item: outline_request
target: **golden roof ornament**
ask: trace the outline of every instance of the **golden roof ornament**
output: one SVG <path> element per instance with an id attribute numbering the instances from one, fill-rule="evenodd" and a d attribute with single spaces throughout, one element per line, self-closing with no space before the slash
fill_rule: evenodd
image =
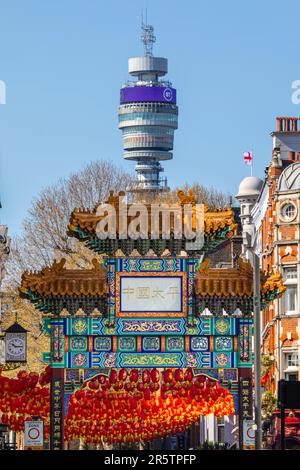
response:
<path id="1" fill-rule="evenodd" d="M 197 201 L 194 193 L 192 189 L 189 189 L 188 194 L 186 194 L 183 190 L 179 190 L 177 193 L 178 198 L 179 200 L 179 204 L 181 205 L 190 204 L 195 205 Z"/>

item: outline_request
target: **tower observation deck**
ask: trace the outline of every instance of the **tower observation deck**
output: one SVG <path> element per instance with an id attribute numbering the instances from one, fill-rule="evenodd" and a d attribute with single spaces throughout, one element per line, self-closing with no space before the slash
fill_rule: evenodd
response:
<path id="1" fill-rule="evenodd" d="M 165 58 L 152 56 L 152 50 L 155 39 L 153 27 L 147 24 L 142 24 L 142 41 L 144 45 L 144 56 L 129 58 L 128 65 L 128 72 L 135 79 L 125 84 L 120 91 L 120 104 L 118 113 L 119 121 L 119 127 L 122 131 L 124 155 L 124 159 L 136 161 L 136 168 L 137 178 L 129 189 L 133 191 L 158 192 L 167 189 L 167 178 L 160 178 L 160 173 L 164 171 L 160 162 L 174 158 L 172 154 L 174 137 L 174 131 L 178 126 L 178 108 L 176 104 L 176 92 L 171 83 L 160 78 L 168 73 L 168 60 Z"/>

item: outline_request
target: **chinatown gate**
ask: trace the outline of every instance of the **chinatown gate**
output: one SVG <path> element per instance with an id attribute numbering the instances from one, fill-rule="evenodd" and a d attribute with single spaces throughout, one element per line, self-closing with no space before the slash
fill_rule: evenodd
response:
<path id="1" fill-rule="evenodd" d="M 192 371 L 193 377 L 206 377 L 228 389 L 233 396 L 235 414 L 247 419 L 252 417 L 252 392 L 253 278 L 251 265 L 240 258 L 241 240 L 236 214 L 232 208 L 212 212 L 204 207 L 204 244 L 199 249 L 187 250 L 184 239 L 174 239 L 171 221 L 171 237 L 165 238 L 161 231 L 158 239 L 122 239 L 118 233 L 115 239 L 100 239 L 95 231 L 101 217 L 96 208 L 92 211 L 75 209 L 71 215 L 68 234 L 82 242 L 96 254 L 89 269 L 68 269 L 64 258 L 38 273 L 23 273 L 21 295 L 32 302 L 43 314 L 44 329 L 51 337 L 51 351 L 43 353 L 43 362 L 52 364 L 50 448 L 57 450 L 64 449 L 64 422 L 68 415 L 71 397 L 89 384 L 98 376 L 100 385 L 116 369 L 124 380 L 133 369 L 141 376 L 144 370 L 161 372 L 167 370 L 171 374 L 177 369 Z M 261 298 L 263 304 L 279 295 L 282 280 L 274 273 L 268 279 L 262 275 Z M 177 206 L 182 210 L 185 203 L 195 206 L 195 198 L 180 191 Z M 111 193 L 107 203 L 112 204 L 118 214 L 120 198 Z M 241 394 L 241 380 L 244 388 Z"/>

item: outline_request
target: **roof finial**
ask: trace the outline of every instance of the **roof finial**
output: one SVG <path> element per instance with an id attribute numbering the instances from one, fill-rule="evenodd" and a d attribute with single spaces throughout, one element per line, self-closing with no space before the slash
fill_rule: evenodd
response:
<path id="1" fill-rule="evenodd" d="M 144 45 L 144 50 L 145 56 L 152 56 L 153 54 L 153 45 L 156 40 L 156 38 L 154 34 L 154 27 L 148 24 L 147 23 L 147 8 L 146 11 L 146 21 L 144 24 L 143 13 L 142 14 L 142 23 L 141 28 L 142 26 L 142 32 L 141 39 Z"/>

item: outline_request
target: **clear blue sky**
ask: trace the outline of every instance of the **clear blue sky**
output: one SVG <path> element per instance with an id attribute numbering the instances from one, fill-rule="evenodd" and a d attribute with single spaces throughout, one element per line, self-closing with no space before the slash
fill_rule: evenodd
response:
<path id="1" fill-rule="evenodd" d="M 271 140 L 269 133 L 275 129 L 275 116 L 280 115 L 300 115 L 300 107 L 291 103 L 291 81 L 300 79 L 299 60 L 299 29 L 300 7 L 299 1 L 258 1 L 220 0 L 212 2 L 196 0 L 177 1 L 99 0 L 0 0 L 0 80 L 5 81 L 7 88 L 7 105 L 0 105 L 0 192 L 3 207 L 0 212 L 1 223 L 8 224 L 11 235 L 18 233 L 31 200 L 42 188 L 100 158 L 108 158 L 132 170 L 134 165 L 122 161 L 121 133 L 117 127 L 117 111 L 120 87 L 127 78 L 127 57 L 141 54 L 140 31 L 141 8 L 148 7 L 148 21 L 154 25 L 157 38 L 153 53 L 169 58 L 169 77 L 178 91 L 179 127 L 175 135 L 174 159 L 164 165 L 170 186 L 197 181 L 235 194 L 240 179 L 249 174 L 249 168 L 243 164 L 242 151 L 254 149 L 254 173 L 263 177 L 264 168 L 271 156 Z"/>

